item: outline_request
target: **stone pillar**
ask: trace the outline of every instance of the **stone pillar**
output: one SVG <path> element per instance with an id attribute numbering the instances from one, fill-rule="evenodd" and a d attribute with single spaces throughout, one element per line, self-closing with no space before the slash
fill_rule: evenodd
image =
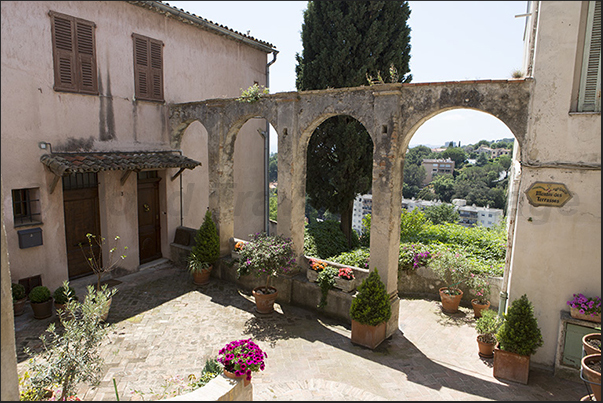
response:
<path id="1" fill-rule="evenodd" d="M 1 354 L 2 358 L 1 369 L 1 401 L 19 401 L 19 395 L 17 363 L 15 338 L 14 315 L 12 300 L 11 280 L 5 226 L 2 219 L 1 238 L 2 245 L 1 268 Z M 4 218 L 3 203 L 0 206 L 0 216 Z M 2 200 L 4 200 L 3 186 L 1 184 L 2 191 Z"/>
<path id="2" fill-rule="evenodd" d="M 278 195 L 278 233 L 292 239 L 297 257 L 298 264 L 303 254 L 303 248 L 305 221 L 305 187 L 306 159 L 305 150 L 300 141 L 301 134 L 297 125 L 297 113 L 296 102 L 287 102 L 278 105 L 278 125 L 276 129 L 278 133 L 278 148 L 279 152 L 278 165 L 279 178 Z"/>
<path id="3" fill-rule="evenodd" d="M 398 329 L 399 308 L 398 285 L 398 264 L 402 191 L 402 168 L 401 159 L 397 158 L 396 147 L 396 129 L 392 120 L 379 122 L 378 115 L 372 137 L 374 141 L 374 160 L 373 164 L 372 203 L 370 249 L 370 270 L 378 269 L 380 276 L 386 287 L 392 307 L 392 314 L 386 330 L 386 337 L 392 336 Z"/>

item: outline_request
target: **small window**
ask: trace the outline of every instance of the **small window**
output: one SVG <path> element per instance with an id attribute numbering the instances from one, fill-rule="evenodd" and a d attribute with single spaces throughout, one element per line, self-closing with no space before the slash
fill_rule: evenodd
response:
<path id="1" fill-rule="evenodd" d="M 155 101 L 164 101 L 163 86 L 163 58 L 162 54 L 163 48 L 163 42 L 136 34 L 132 34 L 133 40 L 134 61 L 135 95 L 136 99 Z"/>
<path id="2" fill-rule="evenodd" d="M 41 224 L 41 212 L 39 196 L 39 188 L 31 188 L 29 189 L 16 189 L 12 190 L 13 209 L 14 219 L 14 226 L 16 227 L 35 224 Z"/>
<path id="3" fill-rule="evenodd" d="M 95 24 L 92 22 L 50 11 L 52 39 L 53 50 L 55 91 L 62 91 L 98 95 L 98 89 L 95 44 Z"/>

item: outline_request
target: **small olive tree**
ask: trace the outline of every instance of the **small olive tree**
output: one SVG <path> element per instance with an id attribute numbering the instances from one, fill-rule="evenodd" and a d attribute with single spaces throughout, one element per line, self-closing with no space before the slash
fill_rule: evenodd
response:
<path id="1" fill-rule="evenodd" d="M 67 397 L 76 395 L 76 387 L 79 382 L 84 382 L 94 386 L 98 385 L 104 361 L 100 355 L 99 350 L 103 340 L 107 334 L 109 325 L 104 323 L 101 318 L 105 306 L 116 290 L 106 290 L 105 284 L 99 292 L 95 290 L 93 286 L 89 285 L 83 302 L 70 298 L 64 307 L 66 315 L 59 315 L 60 326 L 59 330 L 54 322 L 49 325 L 45 333 L 39 337 L 42 342 L 42 352 L 35 354 L 28 348 L 24 350 L 31 357 L 28 363 L 28 367 L 26 383 L 20 392 L 30 400 L 40 400 L 48 389 L 52 389 L 58 386 L 62 390 L 60 400 L 64 401 Z M 68 281 L 64 281 L 63 288 L 69 289 Z"/>

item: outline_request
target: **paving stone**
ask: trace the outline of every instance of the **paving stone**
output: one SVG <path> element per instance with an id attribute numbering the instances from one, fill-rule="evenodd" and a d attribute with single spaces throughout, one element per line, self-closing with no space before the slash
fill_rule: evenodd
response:
<path id="1" fill-rule="evenodd" d="M 477 353 L 475 326 L 472 310 L 462 307 L 458 314 L 450 315 L 442 312 L 439 301 L 424 299 L 400 299 L 399 331 L 373 351 L 350 343 L 350 325 L 304 308 L 277 303 L 274 314 L 258 315 L 249 292 L 237 289 L 235 284 L 212 278 L 208 286 L 195 286 L 186 271 L 166 264 L 119 278 L 108 321 L 112 328 L 101 350 L 105 361 L 101 384 L 94 388 L 81 384 L 78 395 L 84 400 L 115 401 L 113 378 L 117 384 L 120 400 L 148 400 L 171 379 L 200 373 L 206 359 L 217 355 L 218 350 L 234 339 L 253 338 L 268 355 L 266 370 L 253 375 L 253 398 L 258 401 L 267 400 L 421 400 L 473 400 L 576 401 L 587 394 L 584 384 L 554 377 L 551 372 L 532 368 L 528 385 L 502 381 L 492 377 L 492 359 L 482 359 Z M 24 347 L 40 348 L 38 337 L 52 321 L 58 323 L 56 315 L 44 320 L 36 320 L 29 305 L 23 315 L 15 318 L 19 374 L 26 370 L 27 357 L 22 351 Z M 95 282 L 91 277 L 71 282 L 79 295 L 85 295 L 85 285 Z"/>

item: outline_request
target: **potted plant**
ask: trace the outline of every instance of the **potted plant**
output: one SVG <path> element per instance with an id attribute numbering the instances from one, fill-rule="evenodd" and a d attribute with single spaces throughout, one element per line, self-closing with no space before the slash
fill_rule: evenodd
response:
<path id="1" fill-rule="evenodd" d="M 439 293 L 442 304 L 442 308 L 445 313 L 456 313 L 464 292 L 460 288 L 460 283 L 465 282 L 470 275 L 471 265 L 464 256 L 457 252 L 447 248 L 436 253 L 432 256 L 428 266 L 446 286 L 440 288 Z"/>
<path id="2" fill-rule="evenodd" d="M 317 282 L 321 290 L 321 298 L 319 304 L 316 306 L 320 309 L 322 309 L 327 305 L 327 301 L 328 291 L 336 285 L 335 280 L 338 274 L 338 270 L 334 267 L 325 265 L 324 269 L 320 270 L 317 277 Z"/>
<path id="3" fill-rule="evenodd" d="M 468 279 L 468 283 L 473 297 L 471 301 L 474 312 L 474 318 L 480 318 L 482 311 L 488 309 L 490 306 L 490 298 L 491 290 L 489 282 L 484 274 L 478 274 L 470 273 L 470 277 Z"/>
<path id="4" fill-rule="evenodd" d="M 601 354 L 601 333 L 599 332 L 597 333 L 592 333 L 584 335 L 582 339 L 583 348 L 586 355 L 595 354 Z"/>
<path id="5" fill-rule="evenodd" d="M 374 349 L 385 339 L 387 322 L 391 316 L 391 308 L 390 299 L 385 286 L 381 280 L 377 269 L 374 269 L 358 288 L 358 292 L 352 301 L 350 309 L 351 326 L 351 339 L 352 343 Z"/>
<path id="6" fill-rule="evenodd" d="M 119 260 L 113 261 L 113 256 L 117 249 L 117 245 L 120 241 L 120 236 L 114 236 L 115 246 L 109 250 L 109 258 L 105 265 L 103 262 L 102 255 L 102 249 L 106 242 L 106 238 L 89 233 L 86 233 L 88 246 L 84 247 L 81 242 L 79 245 L 89 266 L 97 277 L 96 294 L 104 293 L 107 298 L 101 298 L 106 301 L 101 317 L 102 321 L 107 319 L 112 300 L 112 296 L 118 291 L 115 289 L 108 290 L 106 286 L 101 287 L 101 279 L 104 274 L 111 272 L 116 266 Z M 121 260 L 126 259 L 127 255 L 120 255 Z M 124 253 L 129 247 L 123 247 Z"/>
<path id="7" fill-rule="evenodd" d="M 204 220 L 200 228 L 195 235 L 195 243 L 187 259 L 189 272 L 192 274 L 194 283 L 198 285 L 205 285 L 209 283 L 210 277 L 214 262 L 220 257 L 220 242 L 217 230 L 212 218 L 209 208 L 205 214 Z"/>
<path id="8" fill-rule="evenodd" d="M 571 317 L 588 321 L 601 323 L 601 299 L 599 296 L 593 297 L 587 297 L 580 293 L 578 294 L 573 294 L 573 299 L 567 301 L 567 303 L 570 307 L 570 313 Z"/>
<path id="9" fill-rule="evenodd" d="M 31 290 L 29 294 L 29 298 L 34 315 L 34 318 L 39 319 L 49 318 L 52 314 L 52 306 L 53 302 L 52 295 L 48 287 L 44 286 L 36 286 Z"/>
<path id="10" fill-rule="evenodd" d="M 525 294 L 513 301 L 506 314 L 503 315 L 503 322 L 496 334 L 498 344 L 494 351 L 493 375 L 498 378 L 527 384 L 529 372 L 530 357 L 543 343 L 543 338 L 534 313 L 533 306 Z"/>
<path id="11" fill-rule="evenodd" d="M 479 357 L 492 358 L 494 349 L 496 345 L 496 334 L 502 322 L 500 317 L 492 310 L 487 309 L 482 311 L 480 316 L 476 322 L 477 340 L 479 351 Z"/>
<path id="12" fill-rule="evenodd" d="M 340 289 L 345 292 L 349 292 L 353 291 L 356 287 L 356 278 L 353 269 L 348 267 L 343 267 L 338 269 L 337 275 L 335 278 L 335 287 Z"/>
<path id="13" fill-rule="evenodd" d="M 276 288 L 269 285 L 271 278 L 276 277 L 281 273 L 286 273 L 295 267 L 295 252 L 293 248 L 293 244 L 291 240 L 280 235 L 268 235 L 262 232 L 250 236 L 251 240 L 245 244 L 240 252 L 241 256 L 237 270 L 238 276 L 247 275 L 252 273 L 259 277 L 266 277 L 266 282 L 264 286 L 255 287 L 252 291 L 256 305 L 256 312 L 264 314 L 271 313 L 274 309 L 273 305 L 277 298 L 278 292 Z"/>
<path id="14" fill-rule="evenodd" d="M 65 307 L 68 301 L 72 300 L 77 300 L 76 292 L 74 288 L 69 285 L 68 281 L 66 281 L 53 292 L 54 307 L 58 314 L 65 311 Z"/>
<path id="15" fill-rule="evenodd" d="M 601 400 L 601 353 L 597 354 L 593 354 L 585 355 L 581 360 L 581 371 L 584 378 L 589 385 L 591 389 L 594 396 L 594 400 L 599 401 Z"/>
<path id="16" fill-rule="evenodd" d="M 250 383 L 253 372 L 263 371 L 265 368 L 265 364 L 264 360 L 267 356 L 256 343 L 249 339 L 243 339 L 230 342 L 219 350 L 217 361 L 223 365 L 224 369 L 224 375 L 233 379 L 239 379 L 244 378 L 244 387 Z"/>
<path id="17" fill-rule="evenodd" d="M 17 283 L 12 283 L 11 286 L 12 296 L 13 300 L 14 316 L 19 316 L 23 314 L 24 309 L 27 299 L 25 287 L 21 284 Z"/>

